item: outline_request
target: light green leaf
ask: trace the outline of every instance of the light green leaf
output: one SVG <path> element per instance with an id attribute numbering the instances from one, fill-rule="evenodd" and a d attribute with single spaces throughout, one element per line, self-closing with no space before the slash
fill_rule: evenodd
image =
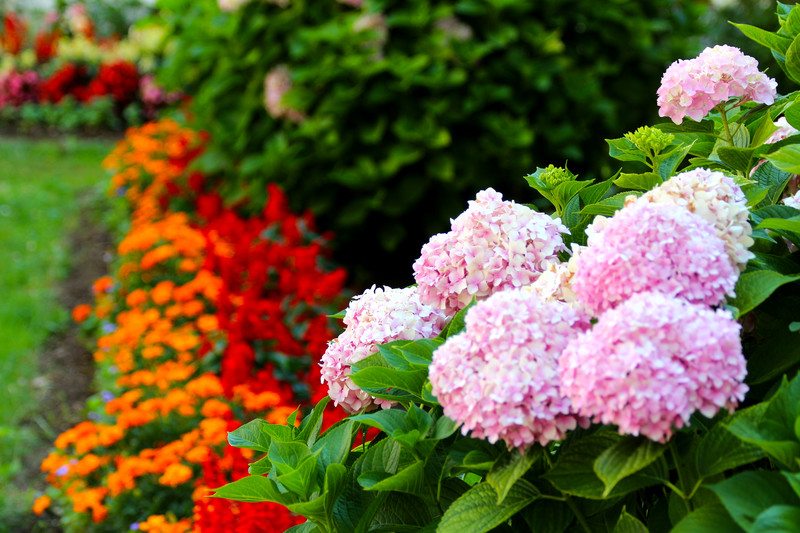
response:
<path id="1" fill-rule="evenodd" d="M 784 69 L 791 79 L 800 84 L 800 35 L 796 35 L 786 51 L 785 58 Z"/>
<path id="2" fill-rule="evenodd" d="M 622 188 L 629 189 L 635 189 L 645 191 L 647 191 L 662 183 L 662 177 L 653 172 L 647 172 L 645 173 L 634 174 L 628 173 L 622 173 L 614 180 L 614 184 Z"/>
<path id="3" fill-rule="evenodd" d="M 217 489 L 216 488 L 211 496 L 214 497 L 246 502 L 274 502 L 282 504 L 291 503 L 290 495 L 281 493 L 274 481 L 266 477 L 260 476 L 247 476 Z"/>
<path id="4" fill-rule="evenodd" d="M 597 476 L 603 481 L 605 488 L 603 492 L 603 497 L 607 497 L 621 480 L 643 469 L 655 461 L 663 454 L 665 447 L 661 445 L 643 437 L 625 437 L 601 453 L 594 462 L 593 469 Z"/>
<path id="5" fill-rule="evenodd" d="M 638 196 L 642 194 L 637 191 L 628 191 L 619 193 L 604 199 L 596 203 L 585 206 L 580 213 L 583 215 L 593 215 L 612 216 L 615 212 L 623 207 L 627 197 L 632 196 Z"/>
<path id="6" fill-rule="evenodd" d="M 777 505 L 769 508 L 761 513 L 756 519 L 752 527 L 751 531 L 756 532 L 784 533 L 796 533 L 800 527 L 800 508 L 796 505 Z"/>
<path id="7" fill-rule="evenodd" d="M 293 438 L 293 428 L 281 425 L 269 424 L 266 420 L 260 419 L 255 419 L 228 433 L 228 441 L 230 445 L 239 448 L 244 448 L 262 452 L 267 452 L 273 439 L 284 441 L 291 441 Z"/>
<path id="8" fill-rule="evenodd" d="M 502 504 L 508 493 L 514 485 L 530 468 L 539 456 L 542 449 L 536 448 L 524 453 L 517 451 L 512 452 L 506 455 L 496 462 L 492 469 L 487 475 L 486 482 L 490 484 L 497 493 L 497 505 Z"/>
<path id="9" fill-rule="evenodd" d="M 770 49 L 778 51 L 781 55 L 785 55 L 793 39 L 747 24 L 730 23 L 738 29 L 746 36 L 752 40 Z"/>
<path id="10" fill-rule="evenodd" d="M 727 429 L 725 423 L 717 423 L 711 429 L 697 444 L 696 448 L 693 452 L 695 469 L 700 478 L 708 478 L 756 461 L 764 457 L 764 452 L 754 445 L 743 442 Z"/>
<path id="11" fill-rule="evenodd" d="M 484 533 L 504 523 L 518 512 L 537 499 L 540 493 L 533 485 L 520 478 L 511 489 L 502 504 L 497 504 L 497 494 L 492 486 L 485 482 L 477 484 L 451 504 L 444 514 L 437 529 L 437 533 L 463 533 L 467 531 L 474 533 Z"/>
<path id="12" fill-rule="evenodd" d="M 773 152 L 765 156 L 765 158 L 780 170 L 794 174 L 800 174 L 800 144 L 792 144 L 790 145 L 784 146 Z"/>
<path id="13" fill-rule="evenodd" d="M 305 440 L 308 446 L 313 445 L 317 438 L 323 421 L 323 416 L 324 410 L 330 402 L 330 397 L 327 396 L 316 404 L 311 413 L 303 419 L 298 429 L 297 439 L 301 440 Z"/>
<path id="14" fill-rule="evenodd" d="M 465 321 L 466 315 L 469 310 L 476 302 L 476 298 L 473 298 L 469 304 L 457 312 L 440 336 L 445 339 L 450 337 L 463 331 L 465 327 Z"/>
<path id="15" fill-rule="evenodd" d="M 319 461 L 322 469 L 327 469 L 332 464 L 339 463 L 343 463 L 349 454 L 352 445 L 353 429 L 356 423 L 351 420 L 347 420 L 329 429 L 316 441 L 312 447 L 312 452 L 319 452 Z"/>

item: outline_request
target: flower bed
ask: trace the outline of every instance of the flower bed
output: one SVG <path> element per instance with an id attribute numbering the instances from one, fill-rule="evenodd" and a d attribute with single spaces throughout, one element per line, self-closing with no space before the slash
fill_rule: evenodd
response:
<path id="1" fill-rule="evenodd" d="M 84 6 L 78 2 L 61 14 L 53 13 L 47 15 L 35 34 L 28 31 L 28 24 L 22 15 L 9 11 L 4 14 L 4 26 L 0 43 L 0 126 L 22 130 L 47 129 L 62 131 L 81 130 L 121 130 L 125 124 L 134 124 L 154 117 L 158 111 L 179 101 L 180 94 L 164 92 L 155 82 L 152 72 L 158 62 L 163 36 L 158 27 L 152 26 L 131 30 L 127 39 L 97 36 L 93 22 Z"/>
<path id="2" fill-rule="evenodd" d="M 36 512 L 58 512 L 67 530 L 125 531 L 132 528 L 147 531 L 231 531 L 235 525 L 249 531 L 280 531 L 299 521 L 297 517 L 276 504 L 242 504 L 204 498 L 208 490 L 245 475 L 250 455 L 225 446 L 226 433 L 255 418 L 280 423 L 303 418 L 295 410 L 326 396 L 320 385 L 318 361 L 334 333 L 326 315 L 339 299 L 346 272 L 327 267 L 325 238 L 315 234 L 312 217 L 290 214 L 281 190 L 270 185 L 265 210 L 250 219 L 224 208 L 216 193 L 204 189 L 202 177 L 186 169 L 202 150 L 204 136 L 166 120 L 130 130 L 105 163 L 114 171 L 113 192 L 127 198 L 131 211 L 130 229 L 118 245 L 119 258 L 113 276 L 96 281 L 94 306 L 78 306 L 72 314 L 95 339 L 100 393 L 89 402 L 89 419 L 60 435 L 42 467 L 53 487 L 36 503 Z M 324 410 L 324 427 L 340 417 L 332 408 Z"/>

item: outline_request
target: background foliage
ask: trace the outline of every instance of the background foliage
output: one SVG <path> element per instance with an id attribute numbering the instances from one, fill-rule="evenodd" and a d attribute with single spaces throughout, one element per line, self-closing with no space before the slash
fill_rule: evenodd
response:
<path id="1" fill-rule="evenodd" d="M 567 159 L 575 172 L 597 173 L 603 165 L 603 151 L 589 140 L 633 127 L 653 117 L 652 98 L 664 66 L 677 57 L 687 57 L 697 51 L 705 2 L 660 0 L 641 2 L 617 0 L 599 8 L 596 2 L 582 0 L 565 9 L 562 2 L 491 1 L 367 0 L 359 10 L 334 1 L 294 1 L 281 8 L 277 2 L 253 1 L 234 13 L 221 13 L 213 0 L 161 0 L 158 4 L 172 40 L 160 80 L 171 88 L 181 88 L 194 96 L 193 110 L 197 124 L 211 133 L 213 141 L 201 163 L 204 171 L 221 177 L 228 203 L 255 197 L 267 181 L 282 183 L 295 206 L 317 212 L 322 226 L 336 231 L 338 256 L 347 264 L 363 267 L 374 282 L 407 281 L 408 265 L 428 235 L 442 230 L 476 189 L 490 185 L 507 192 L 519 191 L 520 177 L 539 165 Z M 287 64 L 295 87 L 284 100 L 307 117 L 301 122 L 270 118 L 264 109 L 263 80 L 269 69 Z M 379 29 L 357 31 L 372 24 Z"/>

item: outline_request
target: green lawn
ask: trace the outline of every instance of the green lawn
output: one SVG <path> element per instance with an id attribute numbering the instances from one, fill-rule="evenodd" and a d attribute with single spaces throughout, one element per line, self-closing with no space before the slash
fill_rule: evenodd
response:
<path id="1" fill-rule="evenodd" d="M 50 333 L 64 326 L 68 318 L 68 311 L 57 306 L 56 284 L 66 275 L 69 264 L 67 237 L 76 224 L 80 205 L 77 199 L 88 191 L 99 191 L 105 187 L 105 173 L 99 164 L 112 146 L 110 141 L 65 139 L 61 140 L 28 140 L 0 137 L 0 247 L 3 259 L 0 263 L 0 523 L 6 498 L 3 487 L 8 487 L 8 480 L 19 471 L 24 451 L 33 444 L 34 434 L 19 427 L 20 421 L 35 410 L 34 380 L 37 374 L 37 351 Z"/>

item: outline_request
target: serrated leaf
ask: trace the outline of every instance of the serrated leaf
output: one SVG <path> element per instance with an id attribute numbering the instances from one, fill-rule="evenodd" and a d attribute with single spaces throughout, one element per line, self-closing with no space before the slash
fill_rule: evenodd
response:
<path id="1" fill-rule="evenodd" d="M 457 334 L 463 331 L 465 327 L 465 321 L 466 315 L 470 308 L 478 301 L 473 297 L 469 304 L 457 312 L 446 327 L 441 336 L 446 339 L 453 335 Z"/>
<path id="2" fill-rule="evenodd" d="M 662 180 L 666 180 L 673 176 L 677 169 L 689 153 L 693 148 L 695 143 L 694 141 L 688 144 L 676 146 L 669 151 L 658 156 L 658 161 L 657 168 L 658 174 Z"/>
<path id="3" fill-rule="evenodd" d="M 491 470 L 486 477 L 486 482 L 490 484 L 497 494 L 497 505 L 502 504 L 508 493 L 514 485 L 530 468 L 542 452 L 537 448 L 524 453 L 517 451 L 511 452 L 496 462 Z"/>
<path id="4" fill-rule="evenodd" d="M 297 431 L 297 439 L 306 441 L 308 446 L 313 445 L 318 435 L 323 422 L 323 413 L 330 401 L 330 397 L 326 396 L 316 404 L 311 413 L 303 419 Z"/>
<path id="5" fill-rule="evenodd" d="M 564 493 L 590 499 L 604 499 L 605 485 L 595 472 L 594 463 L 601 454 L 619 442 L 621 438 L 618 434 L 608 431 L 600 431 L 572 441 L 564 449 L 560 450 L 556 464 L 543 477 Z M 610 493 L 609 496 L 620 496 L 643 487 L 659 483 L 666 477 L 666 469 L 661 461 L 656 461 L 643 470 L 622 479 Z"/>
<path id="6" fill-rule="evenodd" d="M 351 380 L 363 390 L 377 395 L 382 394 L 382 390 L 391 389 L 408 392 L 418 397 L 427 377 L 427 373 L 424 369 L 420 370 L 397 370 L 393 368 L 371 367 L 367 367 L 352 373 Z M 384 396 L 393 397 L 392 393 Z"/>
<path id="7" fill-rule="evenodd" d="M 761 513 L 756 519 L 752 527 L 752 531 L 757 532 L 784 533 L 796 533 L 800 527 L 800 507 L 793 505 L 777 505 L 769 508 Z"/>
<path id="8" fill-rule="evenodd" d="M 733 170 L 740 172 L 744 175 L 750 174 L 749 173 L 755 147 L 720 146 L 719 146 L 717 149 L 717 154 L 721 161 L 723 163 Z M 740 128 L 740 130 L 747 131 L 746 128 Z"/>
<path id="9" fill-rule="evenodd" d="M 641 470 L 651 464 L 663 454 L 665 447 L 648 439 L 641 437 L 626 437 L 605 450 L 597 458 L 594 462 L 593 468 L 595 473 L 603 482 L 604 486 L 603 497 L 607 497 L 620 481 Z"/>
<path id="10" fill-rule="evenodd" d="M 316 441 L 312 447 L 312 452 L 319 452 L 319 462 L 322 468 L 326 470 L 332 464 L 339 463 L 343 463 L 349 454 L 352 445 L 353 429 L 356 423 L 351 420 L 345 420 L 345 421 L 330 428 Z"/>
<path id="11" fill-rule="evenodd" d="M 638 196 L 642 194 L 637 191 L 628 191 L 619 193 L 604 199 L 596 203 L 585 206 L 580 213 L 583 215 L 593 215 L 612 216 L 615 212 L 623 207 L 626 199 L 629 196 Z"/>
<path id="12" fill-rule="evenodd" d="M 228 433 L 228 441 L 230 445 L 239 448 L 244 448 L 267 453 L 272 440 L 289 441 L 293 440 L 293 428 L 281 425 L 271 424 L 262 419 L 255 419 Z"/>
<path id="13" fill-rule="evenodd" d="M 764 452 L 754 445 L 743 442 L 727 429 L 724 423 L 718 423 L 697 443 L 697 447 L 693 452 L 695 470 L 700 478 L 709 478 L 735 468 L 757 461 L 765 456 Z"/>
<path id="14" fill-rule="evenodd" d="M 516 484 L 512 487 L 502 504 L 497 505 L 497 494 L 492 486 L 486 482 L 480 483 L 474 486 L 451 504 L 444 514 L 437 529 L 437 533 L 463 533 L 467 531 L 478 533 L 484 533 L 502 524 L 518 512 L 537 499 L 540 493 L 533 485 L 524 480 L 518 480 Z"/>
<path id="15" fill-rule="evenodd" d="M 795 34 L 795 36 L 785 53 L 785 58 L 784 69 L 790 78 L 797 83 L 800 83 L 800 35 Z"/>
<path id="16" fill-rule="evenodd" d="M 432 438 L 436 440 L 440 440 L 445 439 L 452 435 L 459 427 L 460 424 L 444 415 L 442 415 L 435 421 Z"/>
<path id="17" fill-rule="evenodd" d="M 609 146 L 609 155 L 613 158 L 623 161 L 634 161 L 643 163 L 647 163 L 647 159 L 644 153 L 643 153 L 637 148 L 633 142 L 624 137 L 613 139 L 606 139 L 606 141 Z"/>

